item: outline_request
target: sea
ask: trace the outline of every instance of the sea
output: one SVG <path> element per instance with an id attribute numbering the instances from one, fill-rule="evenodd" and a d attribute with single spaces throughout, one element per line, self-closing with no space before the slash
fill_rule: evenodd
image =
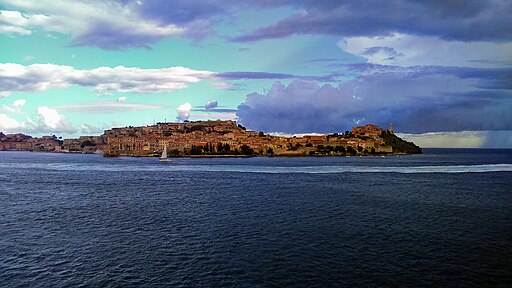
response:
<path id="1" fill-rule="evenodd" d="M 222 158 L 174 158 L 171 163 L 160 163 L 157 158 L 104 158 L 100 155 L 17 152 L 0 152 L 0 287 L 512 287 L 512 149 L 424 149 L 424 154 L 386 157 Z"/>

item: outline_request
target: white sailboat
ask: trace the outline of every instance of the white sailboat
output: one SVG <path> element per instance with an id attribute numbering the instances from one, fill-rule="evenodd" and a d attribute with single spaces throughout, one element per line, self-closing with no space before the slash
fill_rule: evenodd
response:
<path id="1" fill-rule="evenodd" d="M 164 149 L 161 156 L 159 160 L 161 162 L 171 162 L 171 159 L 168 158 L 167 151 L 167 146 L 164 146 Z"/>

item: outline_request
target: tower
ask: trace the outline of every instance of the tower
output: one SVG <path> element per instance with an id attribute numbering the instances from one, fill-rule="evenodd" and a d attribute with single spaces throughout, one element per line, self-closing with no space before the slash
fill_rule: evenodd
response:
<path id="1" fill-rule="evenodd" d="M 393 125 L 391 122 L 390 125 L 389 129 L 390 133 L 394 134 L 393 133 Z"/>

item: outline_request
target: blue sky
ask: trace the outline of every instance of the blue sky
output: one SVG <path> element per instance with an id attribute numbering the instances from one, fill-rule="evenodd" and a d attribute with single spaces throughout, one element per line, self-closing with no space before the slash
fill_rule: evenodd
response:
<path id="1" fill-rule="evenodd" d="M 101 134 L 105 128 L 146 125 L 161 121 L 234 119 L 252 130 L 283 133 L 334 132 L 345 131 L 356 125 L 371 123 L 387 127 L 391 122 L 400 135 L 425 147 L 512 147 L 512 16 L 512 1 L 281 1 L 214 1 L 112 0 L 108 1 L 18 0 L 0 0 L 0 131 L 7 133 L 23 132 L 33 135 L 57 134 L 66 137 Z"/>

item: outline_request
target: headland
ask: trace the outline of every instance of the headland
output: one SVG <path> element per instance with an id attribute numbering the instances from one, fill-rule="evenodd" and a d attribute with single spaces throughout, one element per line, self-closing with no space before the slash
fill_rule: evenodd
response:
<path id="1" fill-rule="evenodd" d="M 298 137 L 286 137 L 269 135 L 262 132 L 251 131 L 233 121 L 212 120 L 178 123 L 159 123 L 149 126 L 114 128 L 107 130 L 100 136 L 81 136 L 75 139 L 62 139 L 54 135 L 36 138 L 23 134 L 4 134 L 0 132 L 0 150 L 82 153 L 101 153 L 107 157 L 125 156 L 142 157 L 148 157 L 159 156 L 166 146 L 170 157 L 223 157 L 246 156 L 352 156 L 361 155 L 365 156 L 398 155 L 421 153 L 421 148 L 396 136 L 393 132 L 371 124 L 355 127 L 350 131 L 339 133 L 316 135 L 305 135 Z"/>

